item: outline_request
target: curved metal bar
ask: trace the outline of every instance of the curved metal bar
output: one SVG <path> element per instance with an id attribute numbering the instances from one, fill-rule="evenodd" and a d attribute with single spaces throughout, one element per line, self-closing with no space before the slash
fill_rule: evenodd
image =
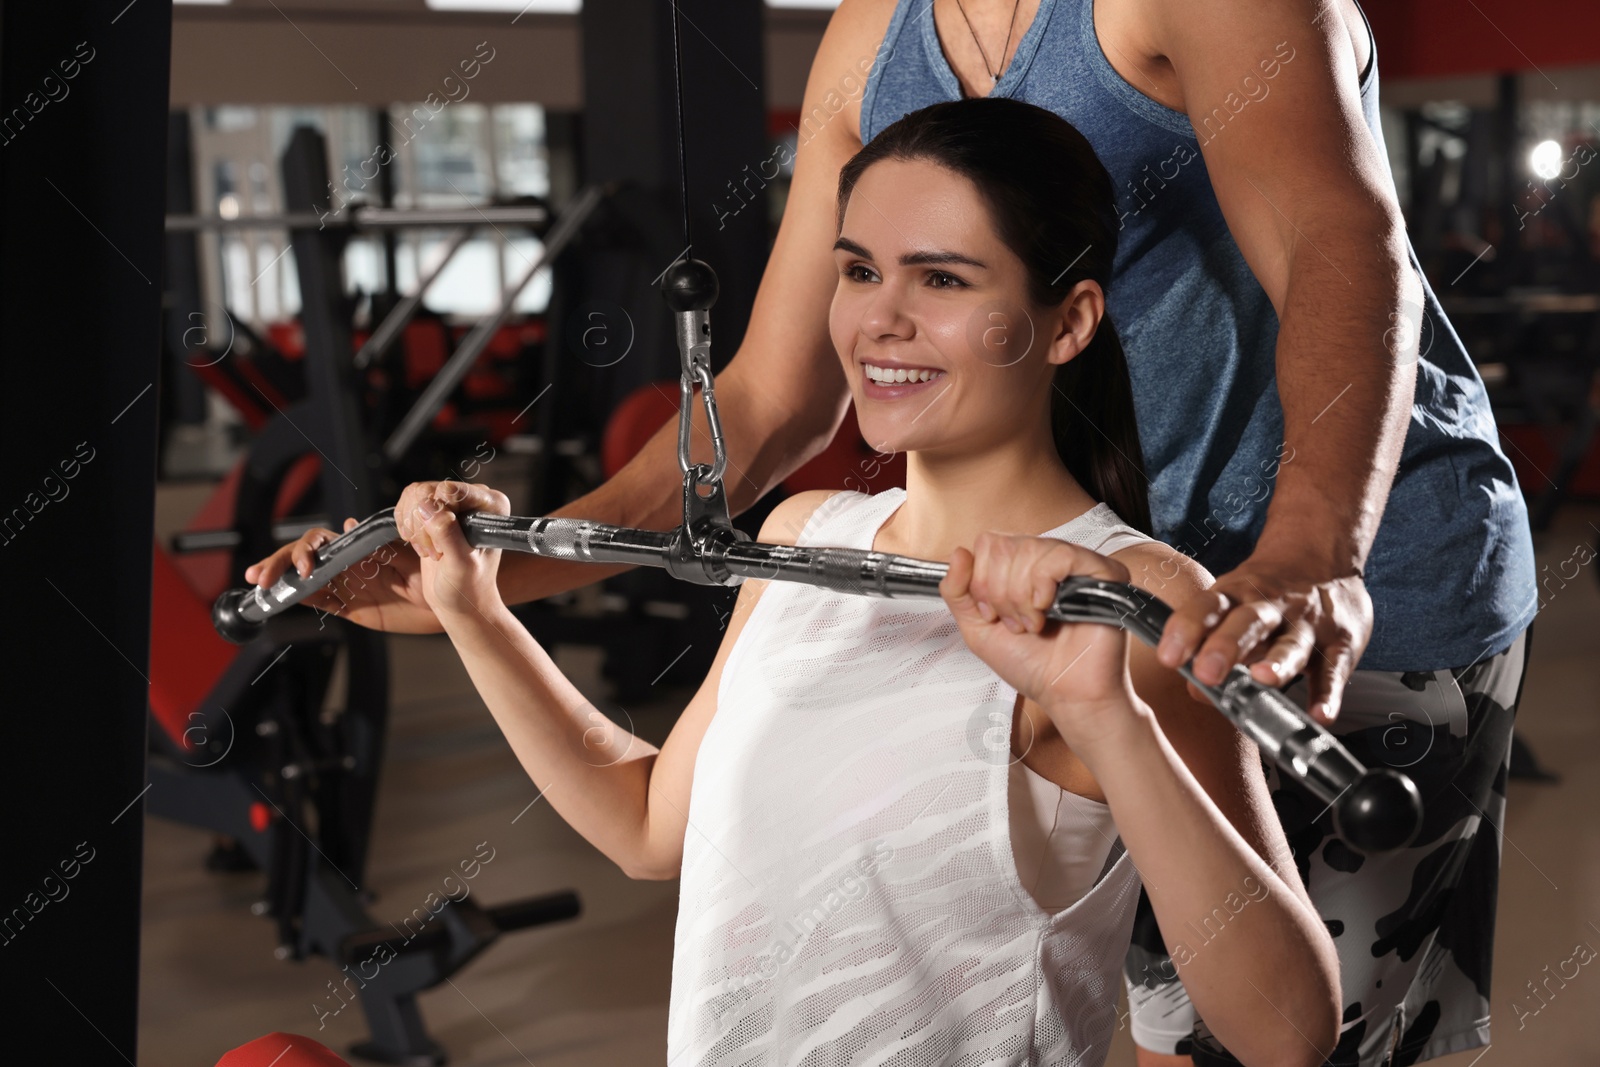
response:
<path id="1" fill-rule="evenodd" d="M 461 519 L 469 544 L 576 562 L 637 564 L 667 568 L 678 577 L 706 584 L 733 585 L 747 578 L 798 582 L 849 595 L 889 598 L 937 598 L 948 564 L 858 549 L 764 544 L 727 529 L 648 531 L 571 518 L 503 516 L 472 512 Z M 1219 686 L 1198 682 L 1187 664 L 1179 670 L 1287 776 L 1333 809 L 1336 830 L 1352 847 L 1371 852 L 1402 847 L 1413 839 L 1421 825 L 1421 796 L 1409 778 L 1390 768 L 1366 769 L 1328 731 L 1313 722 L 1280 691 L 1255 682 L 1244 667 L 1236 667 Z M 396 538 L 393 509 L 384 509 L 320 549 L 312 573 L 303 579 L 293 570 L 269 589 L 233 589 L 220 596 L 212 612 L 218 632 L 239 643 L 254 636 L 266 622 L 369 558 Z M 1157 644 L 1172 609 L 1151 594 L 1128 584 L 1070 577 L 1061 583 L 1047 617 L 1061 622 L 1102 624 L 1122 628 L 1149 646 Z"/>

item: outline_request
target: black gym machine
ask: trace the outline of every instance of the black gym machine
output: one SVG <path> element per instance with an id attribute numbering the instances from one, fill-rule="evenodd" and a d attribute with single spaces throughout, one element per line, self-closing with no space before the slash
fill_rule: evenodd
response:
<path id="1" fill-rule="evenodd" d="M 198 230 L 271 226 L 290 230 L 304 306 L 304 397 L 275 411 L 250 445 L 229 528 L 179 535 L 174 551 L 229 548 L 234 577 L 313 519 L 367 514 L 408 481 L 443 475 L 438 459 L 450 453 L 431 424 L 516 298 L 503 293 L 502 311 L 464 337 L 437 377 L 414 398 L 372 397 L 364 375 L 386 359 L 411 316 L 421 313 L 427 277 L 409 298 L 374 301 L 373 333 L 352 359 L 352 303 L 344 292 L 339 259 L 347 234 L 421 223 L 449 230 L 447 253 L 459 249 L 469 229 L 491 224 L 531 226 L 545 247 L 539 265 L 555 275 L 544 349 L 528 376 L 562 400 L 531 405 L 518 429 L 538 444 L 530 493 L 539 507 L 589 490 L 559 447 L 570 436 L 588 452 L 598 451 L 598 428 L 623 394 L 662 377 L 672 342 L 639 302 L 681 248 L 669 224 L 678 197 L 672 117 L 677 47 L 668 48 L 667 7 L 644 0 L 595 0 L 584 7 L 586 115 L 574 134 L 587 182 L 554 219 L 538 217 L 540 205 L 469 208 L 435 217 L 373 205 L 346 209 L 335 218 L 317 210 L 329 173 L 321 135 L 297 129 L 282 160 L 285 198 L 281 217 L 226 220 L 196 216 L 191 198 L 168 199 L 168 249 L 183 251 Z M 350 1051 L 380 1063 L 441 1064 L 446 1053 L 425 1031 L 415 993 L 444 981 L 503 932 L 575 916 L 577 896 L 565 892 L 488 908 L 451 900 L 418 937 L 402 939 L 367 912 L 373 897 L 364 875 L 389 706 L 385 635 L 301 611 L 277 620 L 228 664 L 180 739 L 152 729 L 150 811 L 232 837 L 247 858 L 267 873 L 267 891 L 255 910 L 276 923 L 280 959 L 321 955 L 353 975 L 362 960 L 386 960 L 358 991 L 372 1036 Z M 606 579 L 613 610 L 601 616 L 575 611 L 570 595 L 520 607 L 517 614 L 542 642 L 600 646 L 619 702 L 637 698 L 670 668 L 672 678 L 704 671 L 716 643 L 680 635 L 718 630 L 728 593 L 641 569 Z M 749 75 L 761 80 L 760 11 L 718 14 L 718 42 L 687 41 L 695 133 L 707 140 L 696 184 L 712 186 L 765 146 L 761 93 L 743 94 Z M 596 302 L 638 327 L 628 360 L 611 367 L 576 366 L 569 335 Z M 766 257 L 766 220 L 752 211 L 702 244 L 718 258 L 754 266 Z M 290 469 L 312 452 L 322 461 L 316 485 L 283 514 L 278 491 Z M 742 270 L 731 286 L 724 319 L 737 325 L 753 300 L 756 271 Z M 626 21 L 642 31 L 622 38 L 596 30 Z M 762 508 L 740 519 L 759 523 Z"/>
<path id="2" fill-rule="evenodd" d="M 150 812 L 226 835 L 267 877 L 266 893 L 253 909 L 276 924 L 279 959 L 320 955 L 359 978 L 344 984 L 363 1007 L 372 1036 L 351 1051 L 367 1059 L 394 1064 L 442 1064 L 445 1052 L 425 1031 L 415 994 L 444 981 L 506 932 L 576 917 L 580 901 L 570 890 L 486 907 L 467 897 L 447 900 L 418 931 L 405 938 L 370 914 L 365 874 L 389 708 L 389 670 L 385 635 L 327 616 L 301 614 L 236 656 L 200 704 L 181 740 L 158 728 L 148 768 Z M 293 508 L 295 512 L 364 513 L 395 488 L 395 471 L 451 388 L 429 391 L 384 444 L 374 439 L 371 413 L 363 410 L 340 271 L 345 228 L 315 226 L 314 199 L 326 184 L 327 163 L 321 134 L 300 127 L 283 157 L 284 186 L 303 303 L 307 393 L 274 416 L 252 442 L 239 484 L 231 544 L 234 574 L 275 549 L 273 504 L 290 469 L 310 452 L 322 460 L 317 483 Z M 586 190 L 545 235 L 545 259 L 552 258 L 572 238 L 600 195 Z M 510 292 L 501 315 L 467 336 L 447 370 L 451 387 L 472 363 L 516 296 Z M 394 339 L 416 305 L 393 308 L 373 340 Z M 201 221 L 169 219 L 169 231 L 196 228 Z M 342 657 L 343 690 L 327 700 Z M 416 220 L 359 218 L 368 225 Z"/>

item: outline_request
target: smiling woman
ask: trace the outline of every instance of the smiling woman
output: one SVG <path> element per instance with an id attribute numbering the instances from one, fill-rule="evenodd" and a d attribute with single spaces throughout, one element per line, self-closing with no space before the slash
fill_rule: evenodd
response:
<path id="1" fill-rule="evenodd" d="M 1117 333 L 1105 312 L 1105 290 L 1117 244 L 1109 177 L 1088 143 L 1073 127 L 1030 105 L 998 98 L 976 107 L 962 101 L 929 106 L 887 128 L 840 170 L 836 259 L 844 276 L 833 304 L 832 334 L 854 392 L 863 436 L 881 450 L 912 450 L 938 432 L 931 423 L 912 429 L 933 399 L 961 386 L 962 372 L 994 391 L 993 404 L 1018 413 L 1046 404 L 1055 448 L 1076 482 L 1139 530 L 1150 531 L 1146 484 L 1127 366 Z M 904 323 L 885 320 L 873 294 L 886 286 L 922 294 L 913 304 L 937 323 L 924 331 L 933 344 L 905 344 Z M 1062 164 L 1058 167 L 1019 166 L 1015 153 L 994 148 L 1022 144 Z M 883 405 L 926 393 L 931 399 L 897 428 L 903 411 Z M 909 234 L 937 236 L 939 248 L 915 244 Z M 922 213 L 922 217 L 895 223 L 897 212 Z"/>

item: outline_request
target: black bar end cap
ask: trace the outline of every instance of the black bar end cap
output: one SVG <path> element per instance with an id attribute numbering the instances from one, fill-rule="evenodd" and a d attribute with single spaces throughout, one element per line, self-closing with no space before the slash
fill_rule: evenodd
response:
<path id="1" fill-rule="evenodd" d="M 244 599 L 252 595 L 253 591 L 247 587 L 225 590 L 216 600 L 212 609 L 212 619 L 214 627 L 219 635 L 234 644 L 243 645 L 257 637 L 265 627 L 265 622 L 253 622 L 244 618 L 239 609 Z"/>
<path id="2" fill-rule="evenodd" d="M 1409 845 L 1420 830 L 1423 818 L 1423 807 L 1420 793 L 1411 778 L 1391 768 L 1369 769 L 1354 782 L 1334 806 L 1333 814 L 1336 833 L 1349 846 L 1365 854 L 1392 851 Z"/>

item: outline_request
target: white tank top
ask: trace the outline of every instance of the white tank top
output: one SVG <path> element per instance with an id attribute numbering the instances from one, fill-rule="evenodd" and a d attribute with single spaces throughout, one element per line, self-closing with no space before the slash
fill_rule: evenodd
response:
<path id="1" fill-rule="evenodd" d="M 993 724 L 1009 722 L 1017 693 L 968 650 L 942 601 L 853 597 L 795 583 L 773 582 L 762 594 L 723 668 L 716 715 L 702 739 L 694 772 L 682 868 L 669 1015 L 668 1054 L 673 1067 L 1000 1064 L 1102 1064 L 1116 1023 L 1116 1003 L 1140 882 L 1119 837 L 1108 848 L 1087 891 L 1059 912 L 1042 908 L 1024 886 L 1012 840 L 1008 783 L 1014 774 L 1008 741 L 995 751 Z M 874 496 L 846 491 L 829 498 L 815 511 L 796 543 L 867 549 L 905 492 L 895 488 Z M 1109 509 L 1098 508 L 1046 534 L 1105 550 L 1118 524 Z"/>

